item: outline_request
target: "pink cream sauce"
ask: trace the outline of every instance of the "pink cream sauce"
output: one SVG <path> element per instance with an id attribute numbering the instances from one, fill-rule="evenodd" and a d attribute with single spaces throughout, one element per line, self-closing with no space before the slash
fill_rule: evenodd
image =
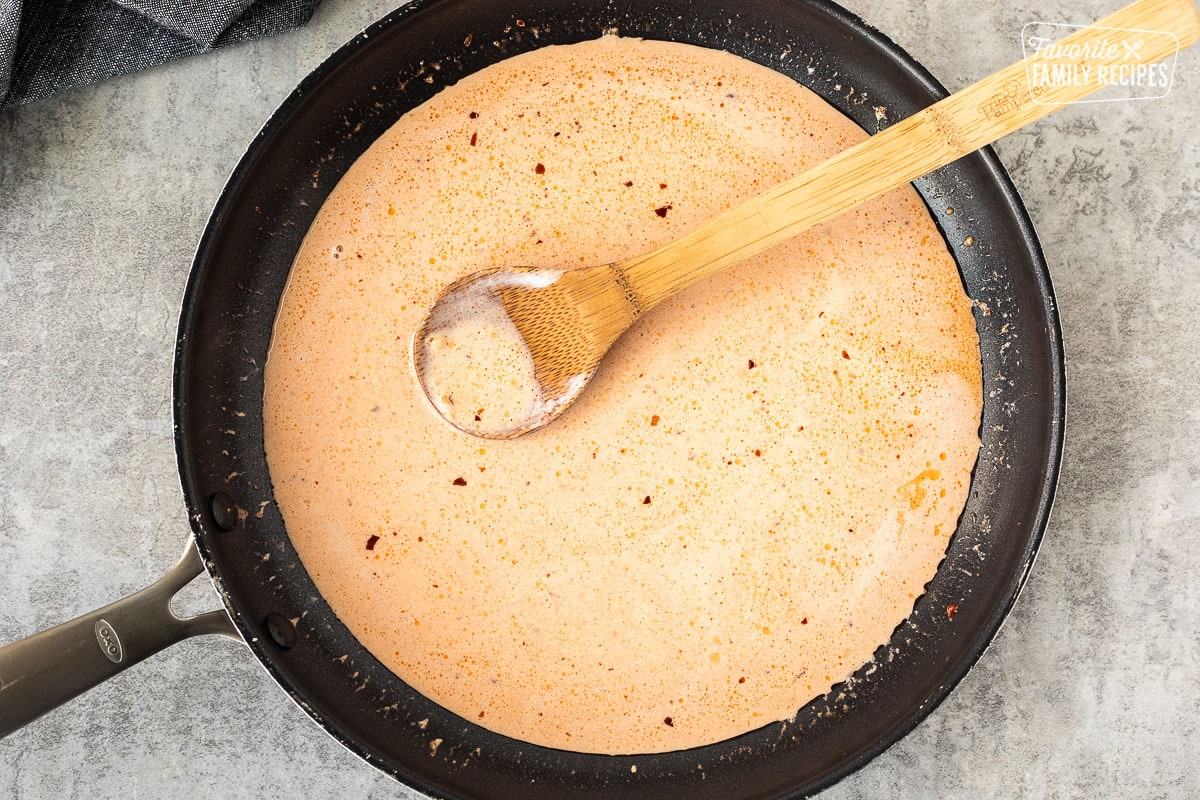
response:
<path id="1" fill-rule="evenodd" d="M 556 748 L 601 753 L 665 752 L 718 741 L 785 718 L 869 661 L 909 612 L 941 560 L 966 498 L 978 447 L 982 371 L 970 306 L 951 256 L 918 195 L 907 186 L 669 299 L 630 329 L 571 412 L 544 430 L 512 441 L 486 441 L 452 430 L 428 405 L 413 375 L 411 336 L 440 288 L 462 275 L 493 265 L 526 264 L 563 268 L 622 260 L 664 244 L 717 213 L 865 138 L 863 131 L 793 80 L 725 53 L 676 44 L 607 37 L 578 45 L 539 49 L 474 74 L 405 116 L 357 161 L 322 207 L 294 263 L 266 369 L 265 437 L 274 490 L 291 539 L 321 593 L 358 639 L 405 682 L 463 718 L 517 739 Z"/>

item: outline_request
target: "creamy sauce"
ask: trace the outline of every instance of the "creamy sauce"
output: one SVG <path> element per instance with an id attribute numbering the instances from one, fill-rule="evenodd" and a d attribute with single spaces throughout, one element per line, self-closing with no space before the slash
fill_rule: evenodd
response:
<path id="1" fill-rule="evenodd" d="M 439 291 L 454 279 L 486 267 L 522 263 L 559 268 L 618 261 L 652 249 L 865 137 L 850 121 L 787 77 L 720 52 L 680 45 L 608 38 L 521 55 L 470 77 L 405 116 L 351 168 L 320 211 L 294 264 L 266 370 L 265 437 L 275 493 L 294 546 L 332 609 L 368 649 L 412 687 L 472 722 L 521 740 L 563 749 L 610 753 L 663 752 L 718 741 L 785 718 L 866 663 L 908 613 L 937 569 L 964 503 L 978 449 L 981 373 L 976 332 L 955 265 L 926 209 L 912 188 L 904 187 L 665 301 L 618 342 L 573 410 L 543 430 L 515 440 L 485 441 L 453 430 L 431 410 L 413 375 L 411 336 Z"/>

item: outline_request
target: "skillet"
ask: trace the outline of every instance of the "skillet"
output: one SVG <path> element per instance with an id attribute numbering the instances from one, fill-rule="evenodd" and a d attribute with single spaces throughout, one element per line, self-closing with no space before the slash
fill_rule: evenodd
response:
<path id="1" fill-rule="evenodd" d="M 176 355 L 175 404 L 177 454 L 195 545 L 167 578 L 144 592 L 0 651 L 0 679 L 15 664 L 43 660 L 46 647 L 74 656 L 33 669 L 20 694 L 0 692 L 0 735 L 101 679 L 190 634 L 227 633 L 241 636 L 275 679 L 328 732 L 378 768 L 437 797 L 789 798 L 816 792 L 861 766 L 914 727 L 948 694 L 990 642 L 1024 582 L 1046 523 L 1061 451 L 1064 397 L 1061 340 L 1048 274 L 1027 215 L 993 152 L 984 149 L 917 182 L 918 189 L 940 223 L 976 307 L 984 376 L 983 447 L 966 508 L 943 565 L 912 613 L 871 665 L 800 711 L 795 723 L 777 723 L 722 743 L 675 753 L 614 757 L 564 752 L 521 743 L 484 730 L 415 694 L 363 649 L 331 612 L 295 556 L 273 503 L 262 445 L 262 372 L 276 309 L 294 253 L 322 201 L 351 163 L 402 114 L 468 73 L 533 47 L 591 39 L 608 30 L 725 49 L 793 76 L 871 132 L 945 96 L 945 91 L 898 47 L 832 3 L 761 0 L 721 3 L 537 0 L 419 0 L 389 15 L 340 50 L 299 86 L 256 137 L 217 203 L 198 250 L 183 304 Z M 166 611 L 166 599 L 200 570 L 203 560 L 226 609 L 182 622 Z"/>

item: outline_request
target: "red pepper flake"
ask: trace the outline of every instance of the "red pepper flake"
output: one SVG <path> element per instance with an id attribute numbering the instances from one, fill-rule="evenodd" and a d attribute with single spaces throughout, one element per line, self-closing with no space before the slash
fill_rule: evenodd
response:
<path id="1" fill-rule="evenodd" d="M 376 544 L 379 540 L 380 537 L 377 535 L 371 535 L 367 541 L 366 545 L 366 549 L 369 551 L 374 550 Z"/>
<path id="2" fill-rule="evenodd" d="M 655 209 L 655 213 L 661 218 L 665 218 L 669 210 L 673 210 L 673 205 L 669 204 Z"/>
<path id="3" fill-rule="evenodd" d="M 651 498 L 650 496 L 646 496 L 643 501 L 643 504 L 647 505 L 651 504 Z"/>
<path id="4" fill-rule="evenodd" d="M 624 183 L 624 186 L 628 188 L 633 186 L 633 182 L 630 180 Z"/>
<path id="5" fill-rule="evenodd" d="M 841 354 L 843 358 L 848 360 L 851 358 L 846 350 L 843 350 Z"/>
<path id="6" fill-rule="evenodd" d="M 469 33 L 464 40 L 463 45 L 465 47 L 469 47 L 473 40 L 473 33 Z M 475 112 L 472 112 L 472 116 L 475 116 Z"/>
<path id="7" fill-rule="evenodd" d="M 650 422 L 650 426 L 657 426 L 660 420 L 660 415 L 652 415 Z"/>
<path id="8" fill-rule="evenodd" d="M 467 484 L 466 480 L 461 477 L 457 477 L 452 483 L 456 486 L 466 486 Z"/>
<path id="9" fill-rule="evenodd" d="M 668 726 L 669 727 L 674 727 L 674 725 L 672 717 L 667 716 L 664 720 L 664 724 Z"/>
<path id="10" fill-rule="evenodd" d="M 539 162 L 535 167 L 535 173 L 540 175 L 545 173 L 546 170 L 544 165 Z"/>
<path id="11" fill-rule="evenodd" d="M 475 413 L 474 418 L 474 422 L 478 422 L 482 421 L 480 415 Z"/>
<path id="12" fill-rule="evenodd" d="M 761 457 L 762 453 L 761 449 L 756 449 L 754 452 L 755 456 L 760 457 Z"/>
<path id="13" fill-rule="evenodd" d="M 523 20 L 519 19 L 517 19 L 514 23 L 518 26 L 516 27 L 524 28 L 526 24 Z"/>
<path id="14" fill-rule="evenodd" d="M 475 119 L 479 116 L 478 112 L 472 111 L 468 114 L 470 119 Z"/>
<path id="15" fill-rule="evenodd" d="M 948 620 L 953 620 L 958 610 L 959 606 L 956 604 L 950 604 L 946 606 L 946 612 Z"/>
<path id="16" fill-rule="evenodd" d="M 740 677 L 738 683 L 740 684 L 744 684 L 746 680 L 747 679 L 743 676 L 744 677 Z"/>
<path id="17" fill-rule="evenodd" d="M 418 542 L 422 542 L 424 541 L 423 536 L 418 536 Z"/>
<path id="18" fill-rule="evenodd" d="M 801 621 L 801 624 L 804 625 L 808 624 L 808 620 L 807 617 L 803 617 Z"/>
<path id="19" fill-rule="evenodd" d="M 665 189 L 667 188 L 667 184 L 663 183 L 660 183 L 659 185 L 660 189 Z"/>
<path id="20" fill-rule="evenodd" d="M 748 361 L 748 369 L 753 369 L 757 366 L 755 361 L 751 359 L 749 360 Z"/>
<path id="21" fill-rule="evenodd" d="M 470 146 L 477 146 L 477 132 L 473 132 L 470 139 Z"/>

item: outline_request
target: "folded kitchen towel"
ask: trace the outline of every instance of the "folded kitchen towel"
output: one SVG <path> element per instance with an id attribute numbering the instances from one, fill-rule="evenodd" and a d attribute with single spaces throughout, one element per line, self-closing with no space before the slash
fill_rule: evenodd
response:
<path id="1" fill-rule="evenodd" d="M 308 21 L 320 0 L 0 0 L 0 109 L 24 104 L 71 88 L 143 69 L 179 57 L 203 52 L 229 44 L 265 37 L 300 26 Z"/>

